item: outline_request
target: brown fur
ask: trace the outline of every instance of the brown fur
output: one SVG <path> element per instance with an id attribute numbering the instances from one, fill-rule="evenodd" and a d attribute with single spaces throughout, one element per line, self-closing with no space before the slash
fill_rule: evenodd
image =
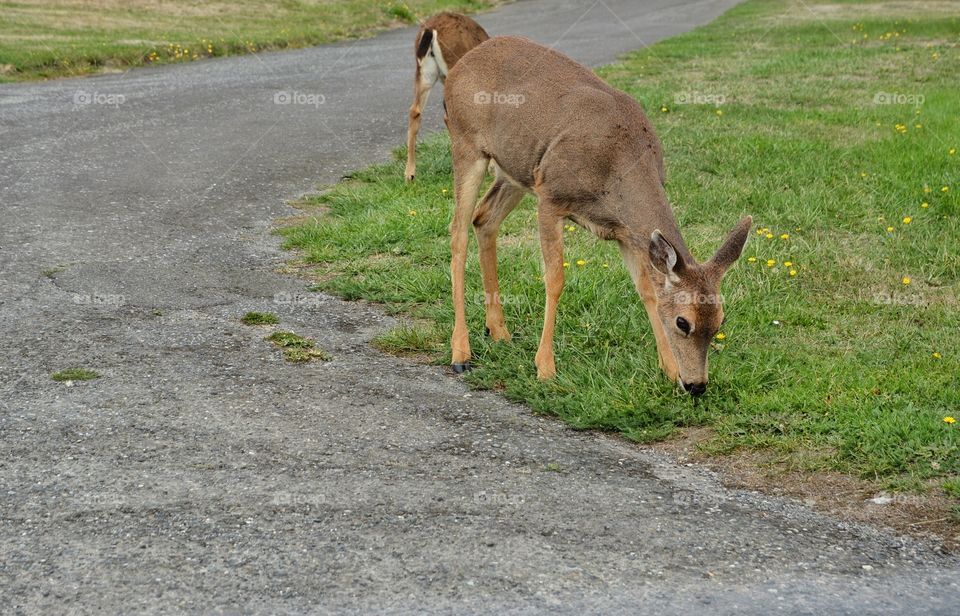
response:
<path id="1" fill-rule="evenodd" d="M 519 37 L 496 37 L 470 51 L 449 73 L 445 87 L 446 122 L 451 136 L 456 205 L 451 226 L 452 274 L 456 322 L 452 339 L 453 365 L 465 365 L 470 355 L 463 299 L 463 269 L 465 263 L 468 227 L 472 221 L 477 234 L 487 302 L 487 326 L 495 340 L 509 338 L 499 301 L 495 239 L 498 227 L 527 190 L 538 195 L 538 220 L 547 294 L 544 328 L 536 360 L 539 378 L 546 379 L 555 375 L 552 339 L 557 306 L 564 283 L 562 233 L 563 219 L 570 219 L 606 239 L 616 240 L 653 325 L 661 366 L 669 377 L 699 394 L 707 382 L 706 352 L 724 317 L 718 291 L 723 272 L 740 256 L 752 219 L 743 218 L 712 261 L 699 265 L 685 246 L 664 189 L 665 177 L 661 144 L 638 103 L 629 96 L 608 86 L 589 70 L 557 52 Z M 478 205 L 474 203 L 487 161 L 494 160 L 498 177 Z M 689 336 L 677 328 L 680 315 L 692 326 Z"/>
<path id="2" fill-rule="evenodd" d="M 409 111 L 407 140 L 408 154 L 405 177 L 408 182 L 414 179 L 416 167 L 416 139 L 421 123 L 421 115 L 430 91 L 437 80 L 444 81 L 447 74 L 429 75 L 424 74 L 421 69 L 425 59 L 429 60 L 433 52 L 432 43 L 435 35 L 441 52 L 442 60 L 448 70 L 453 68 L 462 56 L 481 43 L 489 39 L 489 35 L 480 25 L 470 18 L 457 13 L 443 12 L 431 17 L 422 24 L 415 39 L 414 52 L 416 67 L 414 82 L 414 101 Z"/>

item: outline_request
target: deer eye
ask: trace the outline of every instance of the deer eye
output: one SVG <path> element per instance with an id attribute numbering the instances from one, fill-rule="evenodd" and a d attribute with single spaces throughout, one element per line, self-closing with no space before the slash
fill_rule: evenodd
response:
<path id="1" fill-rule="evenodd" d="M 685 318 L 681 317 L 677 317 L 676 322 L 677 327 L 685 334 L 689 335 L 690 331 L 690 324 Z"/>

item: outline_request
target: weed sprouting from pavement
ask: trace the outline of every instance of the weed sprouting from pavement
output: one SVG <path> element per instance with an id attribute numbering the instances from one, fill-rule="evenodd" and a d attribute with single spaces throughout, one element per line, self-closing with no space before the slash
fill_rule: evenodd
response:
<path id="1" fill-rule="evenodd" d="M 313 340 L 288 331 L 279 331 L 272 334 L 265 339 L 282 349 L 284 359 L 292 363 L 303 363 L 315 359 L 326 361 L 332 360 L 332 356 L 322 349 L 317 348 Z"/>
<path id="2" fill-rule="evenodd" d="M 274 313 L 266 312 L 258 312 L 252 311 L 246 313 L 241 319 L 241 323 L 248 325 L 274 325 L 280 322 L 279 318 Z"/>
<path id="3" fill-rule="evenodd" d="M 76 368 L 68 368 L 54 373 L 50 376 L 54 381 L 61 382 L 94 380 L 101 377 L 96 371 L 83 368 L 74 367 Z"/>

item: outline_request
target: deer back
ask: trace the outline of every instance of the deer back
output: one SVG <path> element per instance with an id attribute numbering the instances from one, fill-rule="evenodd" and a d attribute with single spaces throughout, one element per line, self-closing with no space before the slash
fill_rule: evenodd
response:
<path id="1" fill-rule="evenodd" d="M 474 149 L 494 159 L 505 175 L 566 211 L 560 212 L 608 239 L 648 238 L 652 229 L 660 228 L 668 239 L 684 246 L 662 185 L 665 180 L 661 144 L 639 104 L 629 96 L 609 86 L 587 68 L 553 50 L 519 37 L 494 37 L 470 52 L 450 71 L 445 88 L 447 122 L 454 148 Z"/>

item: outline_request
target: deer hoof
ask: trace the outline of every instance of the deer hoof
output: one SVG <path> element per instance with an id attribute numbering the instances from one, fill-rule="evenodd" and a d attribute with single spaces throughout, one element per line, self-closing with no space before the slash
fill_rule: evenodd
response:
<path id="1" fill-rule="evenodd" d="M 456 374 L 461 374 L 471 369 L 472 367 L 469 361 L 458 363 L 453 363 L 451 366 L 453 370 Z"/>

